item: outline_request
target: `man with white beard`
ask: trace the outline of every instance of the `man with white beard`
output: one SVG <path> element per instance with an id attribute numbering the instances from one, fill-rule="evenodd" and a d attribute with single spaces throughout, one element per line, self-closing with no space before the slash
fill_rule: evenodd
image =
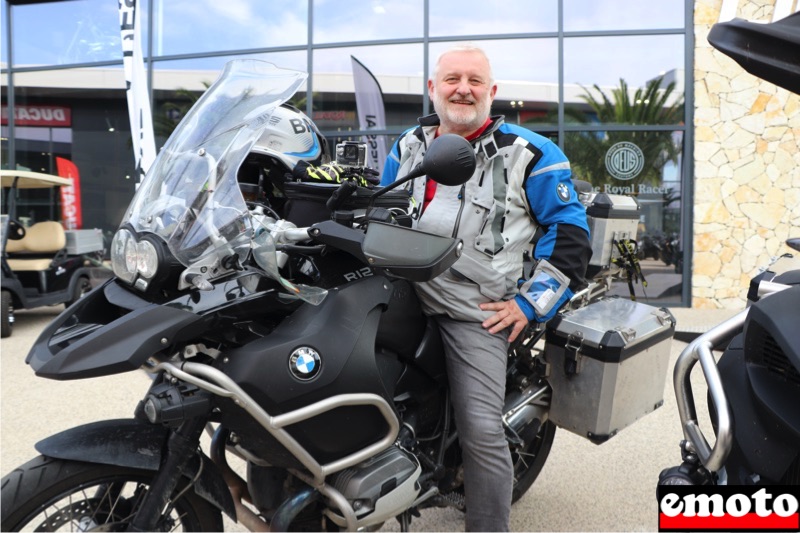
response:
<path id="1" fill-rule="evenodd" d="M 436 113 L 419 119 L 419 125 L 404 132 L 395 143 L 385 165 L 381 183 L 386 185 L 405 175 L 421 161 L 429 143 L 439 135 L 451 133 L 465 137 L 475 148 L 477 167 L 471 179 L 462 186 L 443 186 L 423 176 L 406 184 L 412 199 L 414 228 L 464 240 L 463 254 L 452 268 L 431 281 L 414 285 L 426 314 L 436 321 L 442 335 L 452 402 L 463 456 L 467 531 L 508 531 L 513 481 L 511 457 L 502 422 L 508 348 L 530 321 L 547 321 L 586 282 L 584 278 L 591 251 L 585 212 L 572 185 L 569 161 L 553 142 L 524 128 L 506 123 L 501 115 L 490 116 L 490 108 L 497 90 L 487 55 L 478 47 L 460 45 L 441 54 L 427 88 Z M 532 254 L 537 263 L 533 273 L 523 273 L 523 253 L 530 248 L 538 228 L 542 230 Z"/>

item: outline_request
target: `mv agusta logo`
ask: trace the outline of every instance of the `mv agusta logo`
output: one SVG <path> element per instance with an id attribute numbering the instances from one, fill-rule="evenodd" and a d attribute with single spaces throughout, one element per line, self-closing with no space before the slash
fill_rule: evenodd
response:
<path id="1" fill-rule="evenodd" d="M 292 375 L 299 380 L 307 381 L 315 377 L 319 372 L 321 368 L 321 359 L 319 353 L 311 347 L 302 347 L 295 350 L 291 355 L 289 359 L 289 365 Z"/>
<path id="2" fill-rule="evenodd" d="M 795 486 L 774 485 L 767 486 L 659 486 L 657 491 L 659 508 L 659 531 L 800 531 L 800 516 L 798 512 L 799 488 Z"/>

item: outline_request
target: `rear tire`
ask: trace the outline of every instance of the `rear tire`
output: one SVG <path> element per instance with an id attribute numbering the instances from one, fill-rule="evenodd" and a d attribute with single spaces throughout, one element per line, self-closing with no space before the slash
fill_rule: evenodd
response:
<path id="1" fill-rule="evenodd" d="M 5 338 L 9 337 L 12 333 L 14 318 L 14 312 L 13 303 L 10 292 L 6 291 L 2 291 L 0 299 L 0 337 Z"/>
<path id="2" fill-rule="evenodd" d="M 140 497 L 149 486 L 156 472 L 124 467 L 62 460 L 39 456 L 18 468 L 3 478 L 1 483 L 0 526 L 1 531 L 17 531 L 22 530 L 55 531 L 63 527 L 81 530 L 126 531 L 131 519 L 141 501 Z M 185 531 L 222 531 L 223 525 L 220 511 L 189 489 L 172 504 L 170 515 L 159 518 L 158 530 L 169 531 L 179 529 Z M 189 481 L 185 479 L 179 483 L 178 492 L 186 487 Z"/>
<path id="3" fill-rule="evenodd" d="M 514 482 L 512 492 L 512 504 L 517 502 L 533 484 L 541 471 L 547 459 L 555 437 L 556 427 L 551 421 L 547 421 L 532 435 L 526 435 L 523 429 L 521 436 L 525 444 L 517 449 L 511 448 L 512 461 L 514 476 Z M 530 426 L 525 429 L 534 430 Z"/>

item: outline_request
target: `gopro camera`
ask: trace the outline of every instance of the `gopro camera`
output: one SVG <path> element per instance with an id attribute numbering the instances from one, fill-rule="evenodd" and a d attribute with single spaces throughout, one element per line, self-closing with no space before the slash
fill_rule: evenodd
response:
<path id="1" fill-rule="evenodd" d="M 353 141 L 345 141 L 336 145 L 336 163 L 344 167 L 358 167 L 362 168 L 366 167 L 366 159 L 367 145 L 364 143 Z"/>

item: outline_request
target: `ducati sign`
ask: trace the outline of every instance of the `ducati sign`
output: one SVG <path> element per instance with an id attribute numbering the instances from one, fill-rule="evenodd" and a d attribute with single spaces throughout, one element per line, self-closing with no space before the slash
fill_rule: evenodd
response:
<path id="1" fill-rule="evenodd" d="M 302 347 L 295 350 L 291 355 L 289 359 L 289 367 L 293 377 L 302 381 L 312 380 L 318 374 L 321 368 L 321 359 L 319 353 L 311 347 Z"/>

